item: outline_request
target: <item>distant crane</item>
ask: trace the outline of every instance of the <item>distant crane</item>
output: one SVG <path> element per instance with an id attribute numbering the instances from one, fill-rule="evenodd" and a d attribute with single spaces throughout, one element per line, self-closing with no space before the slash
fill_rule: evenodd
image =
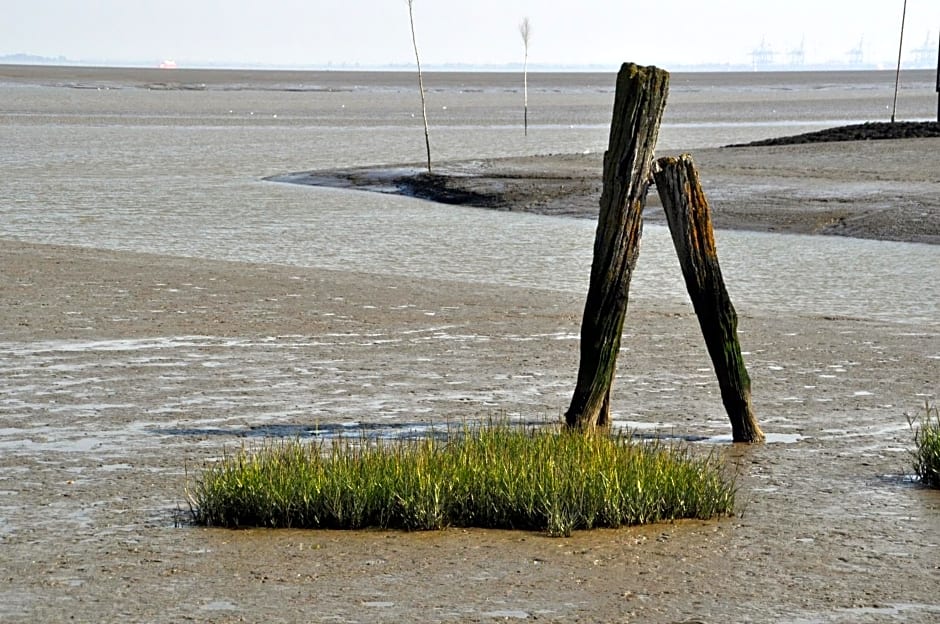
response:
<path id="1" fill-rule="evenodd" d="M 791 66 L 801 66 L 805 64 L 805 35 L 801 40 L 799 48 L 794 49 L 789 52 L 789 61 Z"/>
<path id="2" fill-rule="evenodd" d="M 773 49 L 769 46 L 764 38 L 762 38 L 760 45 L 751 52 L 751 54 L 753 61 L 753 68 L 756 70 L 767 67 L 773 64 L 775 54 Z"/>
<path id="3" fill-rule="evenodd" d="M 859 42 L 857 46 L 848 52 L 850 65 L 862 65 L 864 58 L 864 37 L 862 37 Z"/>
<path id="4" fill-rule="evenodd" d="M 933 63 L 933 56 L 936 49 L 932 42 L 932 33 L 928 31 L 923 45 L 913 51 L 914 55 L 913 67 L 926 69 L 931 67 Z"/>

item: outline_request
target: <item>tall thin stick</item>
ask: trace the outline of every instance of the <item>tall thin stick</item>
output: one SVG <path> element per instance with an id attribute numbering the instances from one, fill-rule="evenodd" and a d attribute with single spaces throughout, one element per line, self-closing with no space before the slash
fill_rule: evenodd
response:
<path id="1" fill-rule="evenodd" d="M 422 109 L 422 113 L 424 124 L 424 129 L 427 157 L 427 168 L 429 174 L 432 169 L 430 144 L 429 137 L 429 128 L 427 112 L 425 92 L 419 54 L 416 39 L 413 15 L 413 0 L 407 0 L 413 44 L 416 58 L 419 87 L 421 97 Z"/>
<path id="2" fill-rule="evenodd" d="M 904 0 L 900 36 L 895 88 L 894 93 L 894 98 L 891 119 L 891 124 L 895 123 L 899 83 L 903 44 L 904 28 L 905 24 L 907 0 Z"/>
<path id="3" fill-rule="evenodd" d="M 531 30 L 531 26 L 529 18 L 525 17 L 519 25 L 519 31 L 523 41 L 524 47 L 524 135 L 527 136 L 527 110 L 528 106 L 527 85 L 527 61 Z"/>

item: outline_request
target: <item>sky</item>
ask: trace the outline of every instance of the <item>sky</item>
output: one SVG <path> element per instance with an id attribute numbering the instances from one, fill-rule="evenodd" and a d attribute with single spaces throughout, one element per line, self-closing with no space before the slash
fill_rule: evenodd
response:
<path id="1" fill-rule="evenodd" d="M 802 46 L 805 64 L 849 63 L 852 49 L 861 49 L 863 63 L 893 68 L 897 60 L 903 0 L 471 0 L 413 0 L 415 28 L 422 65 L 429 67 L 451 64 L 498 65 L 521 63 L 524 49 L 518 26 L 525 16 L 531 20 L 529 62 L 533 68 L 553 66 L 616 66 L 625 61 L 666 67 L 701 64 L 754 65 L 754 51 L 762 45 L 775 52 L 775 63 L 788 63 Z M 26 54 L 105 64 L 156 64 L 173 59 L 180 67 L 205 65 L 294 67 L 415 65 L 406 0 L 0 0 L 0 55 Z M 917 48 L 931 48 L 929 68 L 936 66 L 940 10 L 940 0 L 908 0 L 903 62 L 914 63 Z"/>

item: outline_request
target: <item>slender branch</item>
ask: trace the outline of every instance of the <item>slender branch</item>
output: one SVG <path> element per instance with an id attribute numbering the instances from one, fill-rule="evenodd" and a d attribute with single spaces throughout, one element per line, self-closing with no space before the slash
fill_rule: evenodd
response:
<path id="1" fill-rule="evenodd" d="M 529 46 L 531 31 L 531 24 L 529 18 L 525 17 L 519 25 L 519 31 L 523 41 L 524 47 L 524 133 L 527 137 L 527 113 L 528 105 L 527 82 L 527 63 Z"/>
<path id="2" fill-rule="evenodd" d="M 906 15 L 907 0 L 904 0 L 902 15 L 898 57 L 893 105 L 891 119 L 891 124 L 895 123 L 900 74 L 903 45 L 904 30 Z"/>
<path id="3" fill-rule="evenodd" d="M 415 32 L 413 13 L 413 0 L 407 0 L 413 44 L 416 58 L 419 87 L 421 99 L 427 157 L 427 169 L 430 174 L 432 169 L 431 158 L 431 153 L 429 137 L 429 128 L 426 103 L 425 91 L 423 83 L 423 78 Z"/>

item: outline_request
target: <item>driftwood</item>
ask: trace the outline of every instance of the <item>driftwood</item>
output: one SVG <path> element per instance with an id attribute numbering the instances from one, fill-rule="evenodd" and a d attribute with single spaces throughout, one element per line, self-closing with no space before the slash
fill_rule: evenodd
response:
<path id="1" fill-rule="evenodd" d="M 618 74 L 608 151 L 604 155 L 603 186 L 590 281 L 581 331 L 580 360 L 577 382 L 569 408 L 565 415 L 567 427 L 587 431 L 609 426 L 610 394 L 627 306 L 629 285 L 638 254 L 642 227 L 642 213 L 651 179 L 653 153 L 668 92 L 669 73 L 655 67 L 643 67 L 628 63 L 623 65 Z"/>
<path id="2" fill-rule="evenodd" d="M 687 154 L 677 158 L 671 157 L 659 159 L 654 168 L 656 187 L 664 209 L 685 280 L 718 380 L 723 403 L 732 425 L 732 435 L 735 442 L 762 442 L 764 437 L 753 412 L 749 379 L 742 356 L 737 335 L 737 315 L 726 290 L 719 266 L 709 207 L 700 183 L 698 174 L 691 157 Z"/>

